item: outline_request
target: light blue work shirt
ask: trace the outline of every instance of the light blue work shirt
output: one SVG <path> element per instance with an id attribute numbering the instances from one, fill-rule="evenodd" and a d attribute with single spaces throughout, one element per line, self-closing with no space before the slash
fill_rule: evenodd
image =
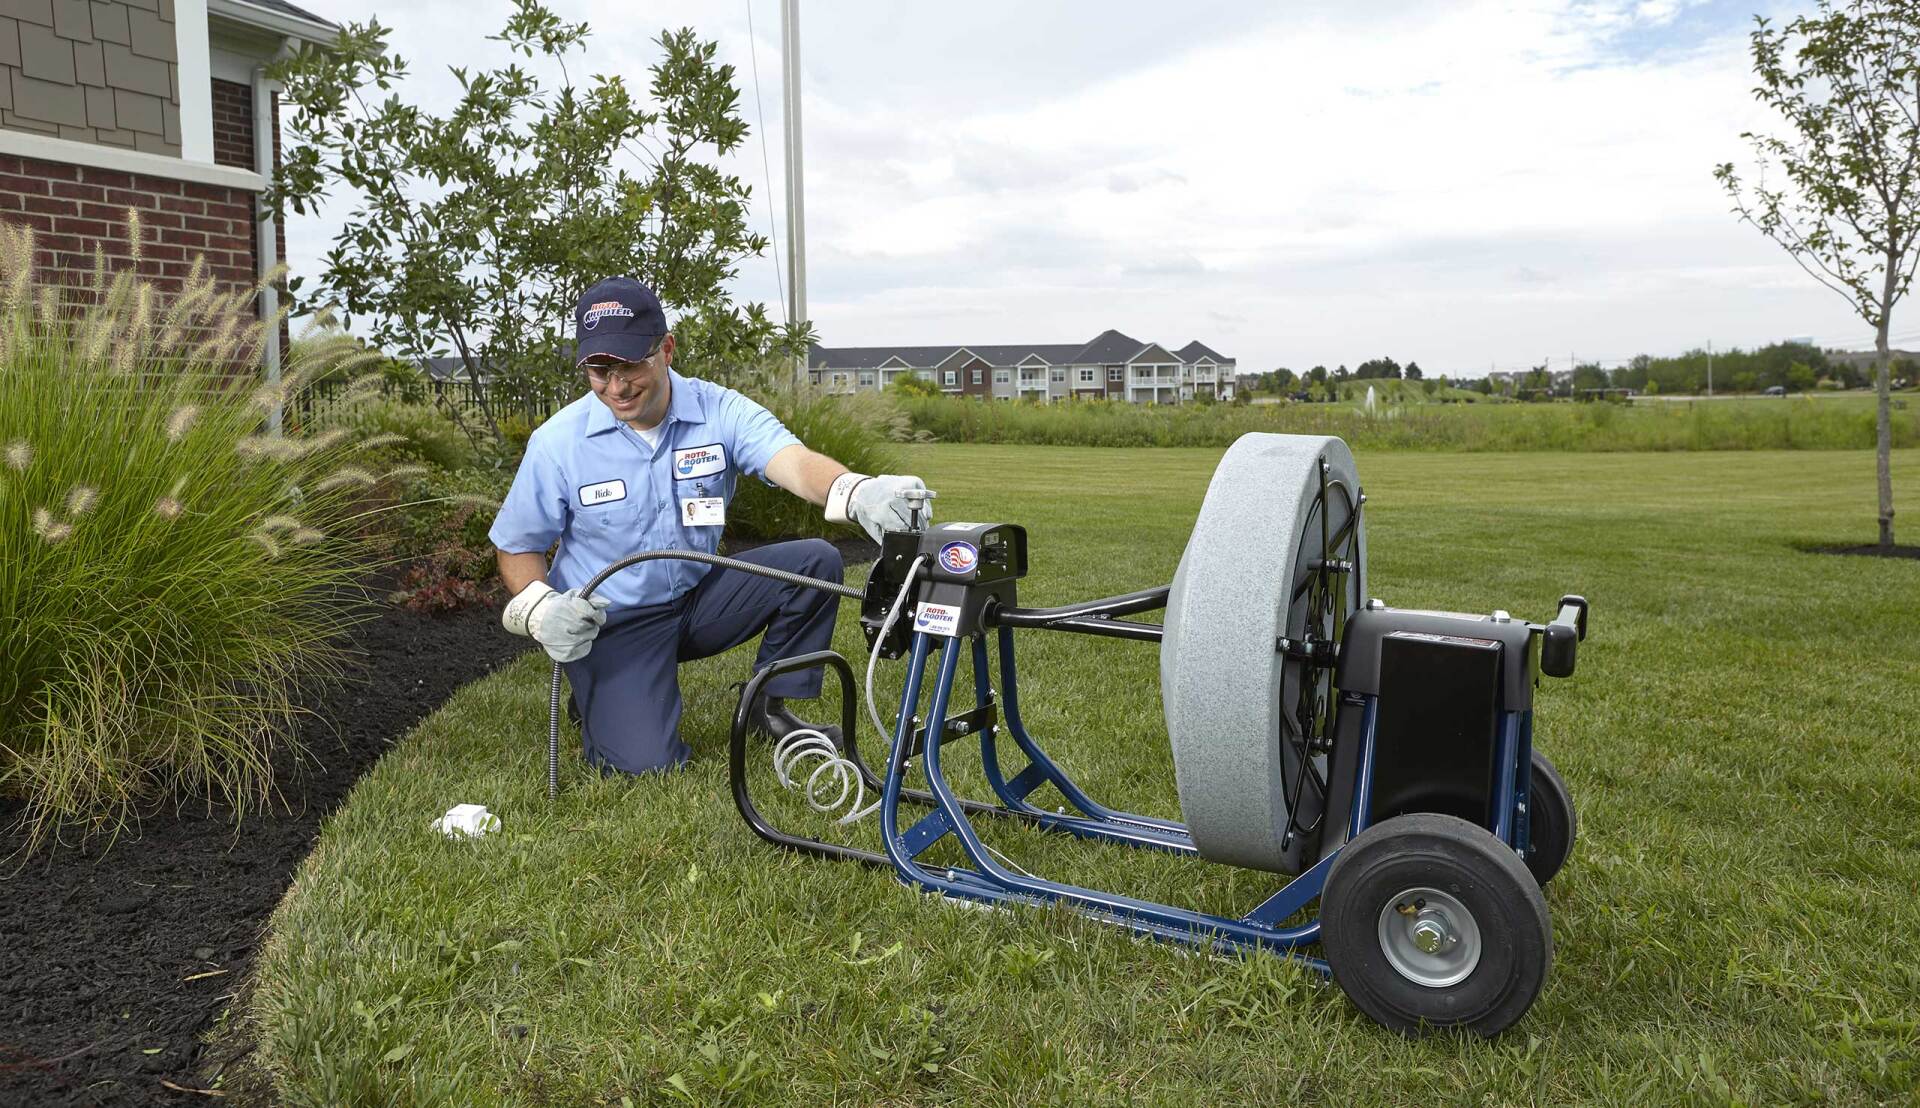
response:
<path id="1" fill-rule="evenodd" d="M 546 578 L 560 590 L 583 586 L 610 563 L 643 550 L 682 549 L 714 553 L 723 525 L 686 525 L 683 504 L 690 499 L 718 497 L 730 503 L 740 473 L 764 478 L 766 464 L 781 450 L 800 443 L 766 408 L 734 390 L 669 370 L 670 402 L 656 447 L 651 447 L 591 392 L 566 406 L 533 432 L 513 483 L 488 534 L 495 547 L 508 553 L 544 552 L 562 540 Z M 613 610 L 666 604 L 693 588 L 711 567 L 695 562 L 661 558 L 622 570 L 595 590 L 611 599 Z"/>

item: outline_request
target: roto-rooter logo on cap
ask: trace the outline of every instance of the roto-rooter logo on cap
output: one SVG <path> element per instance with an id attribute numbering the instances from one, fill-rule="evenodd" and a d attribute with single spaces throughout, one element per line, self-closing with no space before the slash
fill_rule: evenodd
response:
<path id="1" fill-rule="evenodd" d="M 594 302 L 582 315 L 582 327 L 587 330 L 594 330 L 601 317 L 631 317 L 635 315 L 633 309 L 616 300 Z"/>
<path id="2" fill-rule="evenodd" d="M 943 568 L 952 573 L 970 573 L 976 566 L 978 559 L 977 549 L 971 543 L 956 541 L 943 545 L 938 554 L 938 561 Z"/>

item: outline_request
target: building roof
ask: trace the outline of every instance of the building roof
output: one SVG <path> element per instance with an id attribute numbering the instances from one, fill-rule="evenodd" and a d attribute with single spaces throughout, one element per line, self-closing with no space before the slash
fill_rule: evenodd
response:
<path id="1" fill-rule="evenodd" d="M 809 350 L 809 366 L 814 368 L 857 369 L 875 368 L 896 357 L 911 367 L 927 368 L 937 365 L 962 347 L 956 344 L 939 346 L 892 346 L 827 348 L 814 343 Z"/>
<path id="2" fill-rule="evenodd" d="M 1220 354 L 1196 339 L 1180 349 L 1176 354 L 1183 362 L 1196 363 L 1203 357 L 1207 357 L 1220 364 L 1235 363 L 1233 359 Z"/>
<path id="3" fill-rule="evenodd" d="M 1116 364 L 1126 362 L 1147 345 L 1116 330 L 1108 329 L 1079 349 L 1070 360 L 1070 364 Z"/>
<path id="4" fill-rule="evenodd" d="M 1192 362 L 1204 355 L 1225 366 L 1233 362 L 1195 340 L 1176 354 L 1155 343 L 1143 342 L 1111 328 L 1084 344 L 959 344 L 923 346 L 826 347 L 815 344 L 809 349 L 809 368 L 845 370 L 877 369 L 896 359 L 907 366 L 923 370 L 938 367 L 962 350 L 997 368 L 1012 368 L 1036 358 L 1050 365 L 1085 365 L 1122 364 L 1139 360 Z"/>
<path id="5" fill-rule="evenodd" d="M 282 0 L 247 0 L 257 6 L 281 12 L 288 15 L 316 22 L 331 24 L 332 21 L 323 18 L 307 10 Z"/>
<path id="6" fill-rule="evenodd" d="M 995 367 L 1012 367 L 1036 354 L 1049 364 L 1067 364 L 1067 360 L 1082 347 L 1078 344 L 1025 344 L 859 347 L 823 347 L 816 344 L 809 351 L 809 365 L 814 368 L 857 369 L 876 368 L 895 358 L 914 368 L 932 368 L 946 361 L 959 351 L 966 351 Z"/>
<path id="7" fill-rule="evenodd" d="M 457 379 L 463 381 L 468 379 L 465 363 L 459 356 L 441 356 L 420 359 L 420 364 L 430 379 L 440 381 Z M 479 372 L 484 381 L 490 376 L 488 369 L 482 364 Z"/>
<path id="8" fill-rule="evenodd" d="M 1015 345 L 971 346 L 967 347 L 984 360 L 997 367 L 1013 366 L 1028 359 L 1030 355 L 1038 355 L 1040 359 L 1050 364 L 1067 364 L 1071 358 L 1081 347 L 1076 344 L 1058 344 L 1038 345 Z"/>
<path id="9" fill-rule="evenodd" d="M 208 0 L 208 14 L 246 26 L 318 43 L 331 43 L 342 30 L 341 26 L 306 9 L 283 0 Z"/>

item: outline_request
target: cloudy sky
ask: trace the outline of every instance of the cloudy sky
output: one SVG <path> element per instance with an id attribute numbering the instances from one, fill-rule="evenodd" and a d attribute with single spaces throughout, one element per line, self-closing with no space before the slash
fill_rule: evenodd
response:
<path id="1" fill-rule="evenodd" d="M 801 0 L 809 310 L 826 345 L 1079 342 L 1108 327 L 1176 346 L 1196 337 L 1250 369 L 1349 364 L 1383 354 L 1455 375 L 1676 351 L 1712 342 L 1723 348 L 1807 336 L 1830 346 L 1869 347 L 1872 336 L 1836 295 L 1814 284 L 1776 247 L 1732 218 L 1711 167 L 1747 155 L 1739 133 L 1772 126 L 1753 102 L 1747 39 L 1755 12 L 1788 16 L 1811 5 L 1780 0 L 1508 0 L 1326 2 L 977 0 L 964 5 L 858 0 Z M 782 259 L 779 0 L 548 0 L 565 17 L 591 23 L 586 68 L 623 74 L 643 88 L 659 30 L 691 24 L 737 68 L 752 139 L 730 167 L 755 185 L 756 225 L 777 230 Z M 313 11 L 343 23 L 378 15 L 413 72 L 404 93 L 432 109 L 458 93 L 446 67 L 486 63 L 505 0 L 307 0 Z M 315 272 L 346 206 L 289 226 L 289 259 L 297 272 Z M 780 309 L 772 253 L 743 263 L 738 293 Z M 1896 339 L 1920 340 L 1920 323 L 1895 320 Z"/>

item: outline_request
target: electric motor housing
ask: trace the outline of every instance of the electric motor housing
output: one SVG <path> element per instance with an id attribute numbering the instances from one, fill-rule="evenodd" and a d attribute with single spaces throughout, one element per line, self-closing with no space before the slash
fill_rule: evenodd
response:
<path id="1" fill-rule="evenodd" d="M 1510 713 L 1531 712 L 1537 667 L 1539 627 L 1504 616 L 1385 608 L 1375 603 L 1349 619 L 1334 680 L 1340 692 L 1324 835 L 1318 846 L 1321 857 L 1345 841 L 1366 705 L 1374 705 L 1374 756 L 1367 816 L 1372 824 L 1413 812 L 1440 812 L 1491 828 L 1498 785 L 1495 768 L 1501 722 Z"/>
<path id="2" fill-rule="evenodd" d="M 870 574 L 863 597 L 861 623 L 871 649 L 916 558 L 922 559 L 922 571 L 913 606 L 894 623 L 880 649 L 883 658 L 901 657 L 916 629 L 945 637 L 982 633 L 986 610 L 996 605 L 1011 607 L 1016 603 L 1016 581 L 1026 574 L 1028 566 L 1025 528 L 1016 524 L 954 522 L 919 531 L 889 531 L 883 536 L 882 554 Z"/>
<path id="3" fill-rule="evenodd" d="M 985 613 L 995 605 L 1014 606 L 1016 602 L 1016 581 L 1027 573 L 1026 531 L 1016 524 L 955 522 L 931 527 L 921 535 L 919 554 L 926 558 L 926 575 L 912 613 L 912 628 L 947 638 L 985 633 Z"/>

